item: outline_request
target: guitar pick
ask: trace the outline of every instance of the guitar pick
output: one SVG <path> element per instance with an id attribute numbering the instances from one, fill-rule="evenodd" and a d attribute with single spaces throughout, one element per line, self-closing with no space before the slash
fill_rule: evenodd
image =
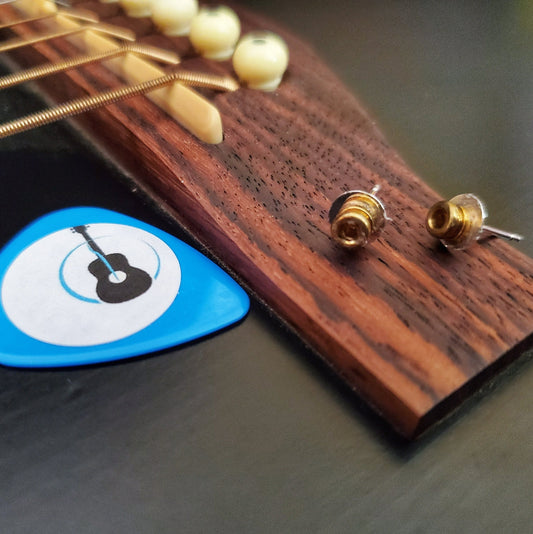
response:
<path id="1" fill-rule="evenodd" d="M 217 331 L 243 319 L 249 308 L 249 299 L 241 287 L 209 259 L 178 239 L 152 226 L 127 216 L 99 208 L 80 207 L 66 209 L 43 216 L 21 231 L 0 253 L 0 364 L 21 367 L 49 367 L 83 365 L 115 360 L 152 352 L 190 341 Z"/>

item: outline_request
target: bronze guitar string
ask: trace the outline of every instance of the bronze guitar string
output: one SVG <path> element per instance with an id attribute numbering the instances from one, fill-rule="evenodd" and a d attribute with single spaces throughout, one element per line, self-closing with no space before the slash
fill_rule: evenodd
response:
<path id="1" fill-rule="evenodd" d="M 72 29 L 53 32 L 38 35 L 32 38 L 24 39 L 16 38 L 0 44 L 0 53 L 11 51 L 22 47 L 35 44 L 53 39 L 74 35 L 87 30 L 92 30 L 101 33 L 105 33 L 124 40 L 135 41 L 135 35 L 132 31 L 105 23 L 95 23 L 80 26 Z"/>
<path id="2" fill-rule="evenodd" d="M 92 64 L 122 56 L 128 53 L 133 53 L 144 56 L 163 63 L 172 64 L 178 64 L 180 60 L 178 55 L 173 52 L 142 44 L 136 43 L 124 43 L 120 48 L 116 48 L 99 54 L 87 55 L 81 55 L 58 62 L 41 65 L 36 67 L 9 74 L 0 78 L 0 89 L 5 89 L 16 85 L 22 83 L 35 80 L 43 77 L 79 67 Z"/>
<path id="3" fill-rule="evenodd" d="M 235 91 L 239 86 L 235 80 L 229 77 L 186 71 L 178 71 L 161 77 L 138 84 L 122 87 L 90 96 L 77 99 L 0 125 L 0 138 L 6 137 L 94 109 L 114 103 L 161 88 L 176 82 L 203 88 L 228 91 Z"/>
<path id="4" fill-rule="evenodd" d="M 14 20 L 6 23 L 0 24 L 0 31 L 18 25 L 31 23 L 53 18 L 59 15 L 84 21 L 86 22 L 97 23 L 99 20 L 98 16 L 88 10 L 75 8 L 59 8 L 55 12 L 32 17 Z"/>

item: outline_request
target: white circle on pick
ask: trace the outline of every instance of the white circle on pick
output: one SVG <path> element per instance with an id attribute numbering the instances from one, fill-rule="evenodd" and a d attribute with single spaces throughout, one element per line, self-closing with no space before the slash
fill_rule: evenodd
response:
<path id="1" fill-rule="evenodd" d="M 170 306 L 178 293 L 181 280 L 181 271 L 178 259 L 168 245 L 151 233 L 132 226 L 107 223 L 98 223 L 87 226 L 87 233 L 105 255 L 117 253 L 125 256 L 130 266 L 148 273 L 152 279 L 150 287 L 142 294 L 130 300 L 119 303 L 105 303 L 96 294 L 97 279 L 88 271 L 88 265 L 98 258 L 82 235 L 68 228 L 50 234 L 31 244 L 18 255 L 9 267 L 2 282 L 1 299 L 6 315 L 17 328 L 29 336 L 43 342 L 61 346 L 78 347 L 98 345 L 119 340 L 139 332 L 157 320 Z M 119 272 L 119 280 L 124 274 Z"/>

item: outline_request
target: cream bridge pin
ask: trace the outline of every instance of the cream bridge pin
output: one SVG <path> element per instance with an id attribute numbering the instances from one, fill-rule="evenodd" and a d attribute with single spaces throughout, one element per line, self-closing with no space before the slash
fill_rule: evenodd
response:
<path id="1" fill-rule="evenodd" d="M 0 253 L 0 328 L 2 335 L 0 342 L 0 364 L 33 367 L 77 365 L 113 360 L 155 351 L 195 339 L 228 326 L 244 317 L 249 307 L 249 300 L 244 292 L 227 274 L 205 257 L 178 239 L 156 228 L 121 214 L 96 208 L 72 208 L 47 215 L 31 224 L 13 239 Z"/>

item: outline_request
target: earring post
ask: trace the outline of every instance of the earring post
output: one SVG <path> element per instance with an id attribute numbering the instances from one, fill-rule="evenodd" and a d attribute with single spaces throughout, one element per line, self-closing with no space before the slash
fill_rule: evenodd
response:
<path id="1" fill-rule="evenodd" d="M 496 237 L 505 239 L 511 241 L 521 241 L 523 238 L 523 236 L 519 234 L 508 232 L 489 226 L 483 225 L 482 232 Z"/>

